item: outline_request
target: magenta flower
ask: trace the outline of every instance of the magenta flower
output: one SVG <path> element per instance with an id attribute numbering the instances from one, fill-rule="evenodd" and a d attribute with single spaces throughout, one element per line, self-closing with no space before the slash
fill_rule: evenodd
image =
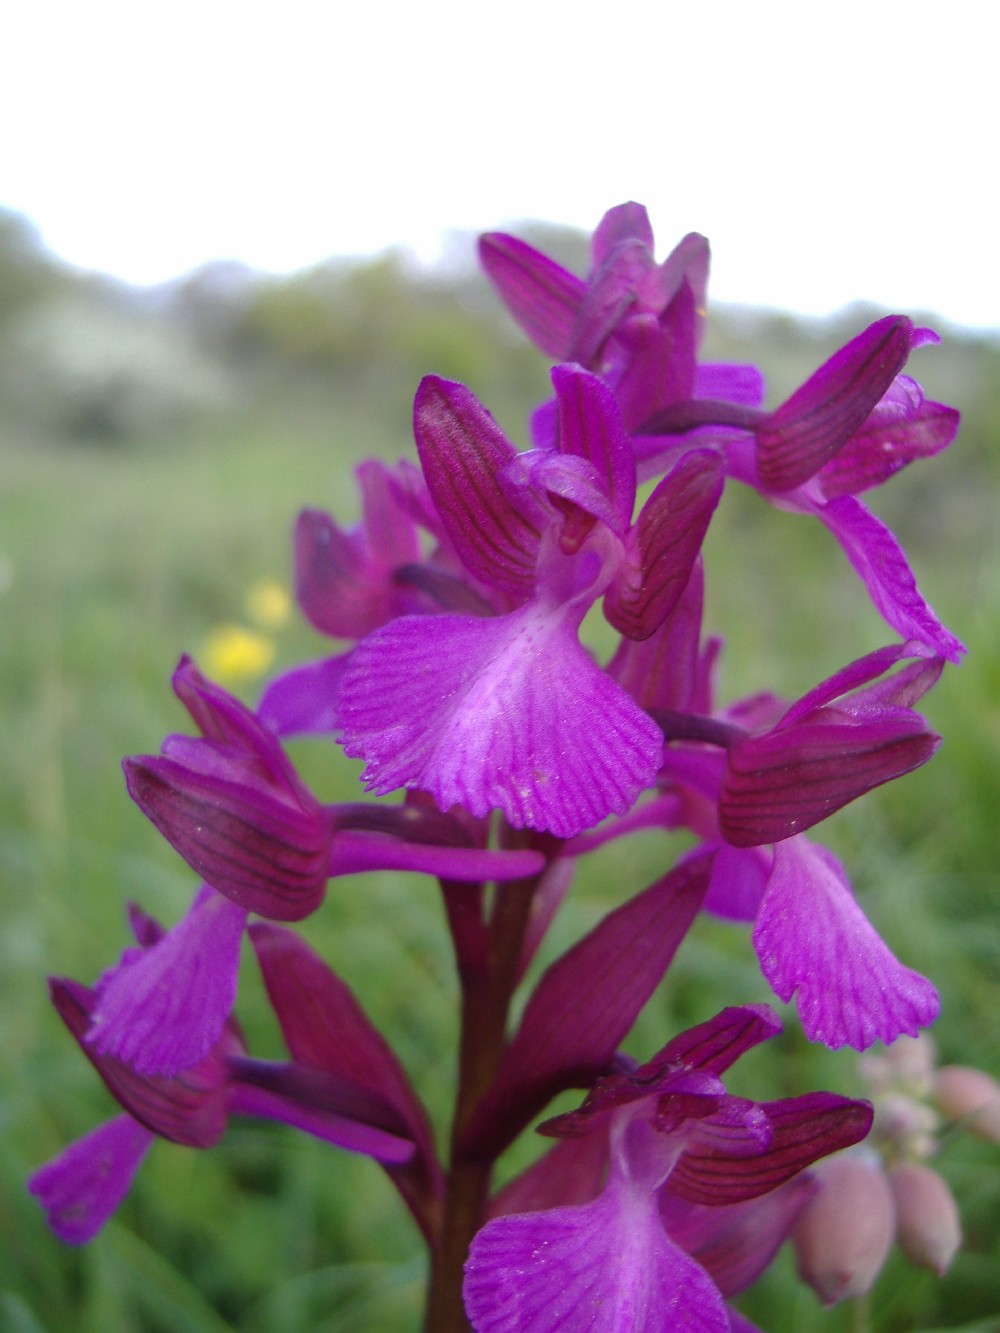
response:
<path id="1" fill-rule="evenodd" d="M 918 384 L 901 372 L 911 350 L 938 340 L 931 330 L 915 327 L 903 316 L 887 316 L 871 325 L 832 356 L 792 396 L 771 413 L 750 405 L 708 400 L 672 404 L 653 415 L 634 432 L 640 476 L 655 475 L 693 447 L 703 448 L 712 443 L 724 453 L 727 474 L 762 493 L 781 509 L 816 516 L 838 540 L 884 620 L 905 639 L 918 639 L 946 660 L 957 662 L 965 651 L 960 641 L 943 625 L 919 591 L 904 553 L 893 533 L 856 498 L 859 493 L 880 484 L 917 458 L 932 456 L 948 446 L 957 432 L 959 413 L 925 398 Z"/>
<path id="2" fill-rule="evenodd" d="M 602 1190 L 591 1201 L 496 1217 L 475 1237 L 467 1263 L 464 1293 L 467 1312 L 477 1333 L 545 1333 L 594 1327 L 598 1315 L 603 1326 L 653 1333 L 668 1327 L 709 1333 L 729 1333 L 731 1322 L 722 1295 L 708 1273 L 668 1231 L 672 1208 L 661 1199 L 714 1208 L 766 1196 L 814 1160 L 861 1139 L 871 1125 L 871 1105 L 822 1092 L 765 1104 L 728 1095 L 719 1076 L 746 1050 L 778 1032 L 780 1024 L 765 1007 L 732 1009 L 673 1040 L 646 1065 L 600 1079 L 579 1110 L 546 1122 L 541 1132 L 568 1138 L 593 1138 L 607 1155 L 607 1177 Z"/>
<path id="3" fill-rule="evenodd" d="M 713 714 L 707 674 L 715 646 L 699 654 L 700 590 L 694 585 L 659 634 L 645 643 L 625 645 L 612 664 L 615 674 L 663 724 L 669 742 L 660 781 L 663 794 L 615 826 L 572 840 L 567 850 L 577 855 L 639 827 L 688 827 L 714 856 L 705 909 L 729 919 L 754 922 L 753 942 L 766 978 L 779 999 L 796 1002 L 807 1037 L 835 1048 L 848 1043 L 858 1049 L 915 1033 L 936 1019 L 940 1004 L 935 986 L 894 957 L 854 897 L 844 866 L 831 854 L 801 833 L 868 790 L 927 761 L 939 742 L 913 707 L 939 676 L 943 664 L 919 644 L 890 645 L 848 665 L 789 707 L 772 696 L 756 697 Z"/>
<path id="4" fill-rule="evenodd" d="M 337 705 L 346 753 L 367 760 L 363 779 L 380 794 L 402 786 L 429 791 L 443 810 L 459 803 L 480 818 L 498 807 L 512 824 L 569 836 L 615 812 L 624 813 L 654 777 L 661 758 L 661 738 L 651 721 L 581 647 L 576 634 L 587 610 L 603 595 L 608 620 L 633 638 L 646 638 L 665 620 L 684 590 L 722 484 L 717 457 L 694 453 L 665 478 L 631 525 L 636 482 L 632 453 L 611 394 L 593 375 L 569 365 L 553 372 L 559 412 L 558 448 L 519 455 L 467 389 L 441 381 L 425 380 L 417 397 L 414 424 L 428 487 L 451 545 L 471 580 L 486 590 L 500 614 L 402 617 L 377 630 L 357 647 L 343 676 Z"/>
<path id="5" fill-rule="evenodd" d="M 140 756 L 123 761 L 129 793 L 170 843 L 202 878 L 240 907 L 279 920 L 297 920 L 313 912 L 322 900 L 329 872 L 332 832 L 330 818 L 298 777 L 273 733 L 237 700 L 202 676 L 185 656 L 174 673 L 173 687 L 203 734 L 199 739 L 174 734 L 164 742 L 162 756 Z"/>
<path id="6" fill-rule="evenodd" d="M 88 1242 L 97 1234 L 127 1194 L 138 1169 L 156 1136 L 197 1149 L 209 1147 L 221 1140 L 232 1114 L 247 1114 L 279 1121 L 349 1150 L 399 1164 L 412 1157 L 415 1147 L 403 1119 L 381 1096 L 349 1079 L 291 1065 L 251 1060 L 246 1057 L 237 1028 L 229 1022 L 212 1051 L 178 1077 L 144 1076 L 115 1058 L 97 1053 L 88 1039 L 96 996 L 86 987 L 70 980 L 53 979 L 49 988 L 59 1014 L 125 1113 L 90 1133 L 33 1174 L 27 1187 L 39 1200 L 59 1238 L 75 1244 Z M 134 920 L 141 939 L 152 940 L 157 931 L 154 923 L 138 915 Z"/>
<path id="7" fill-rule="evenodd" d="M 696 365 L 696 354 L 704 330 L 709 251 L 705 237 L 692 233 L 684 237 L 661 265 L 653 257 L 653 235 L 645 208 L 631 201 L 610 210 L 598 225 L 592 241 L 592 268 L 584 281 L 517 238 L 499 233 L 484 234 L 479 243 L 482 266 L 516 321 L 543 352 L 558 361 L 574 361 L 599 374 L 613 388 L 627 429 L 633 431 L 667 405 L 704 396 L 757 406 L 760 401 L 763 381 L 752 366 Z"/>

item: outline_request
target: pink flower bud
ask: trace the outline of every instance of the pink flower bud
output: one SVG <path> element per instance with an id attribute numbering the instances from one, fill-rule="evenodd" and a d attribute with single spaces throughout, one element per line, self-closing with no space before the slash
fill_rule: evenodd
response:
<path id="1" fill-rule="evenodd" d="M 961 1228 L 957 1205 L 949 1186 L 936 1171 L 922 1163 L 910 1162 L 893 1167 L 889 1173 L 889 1180 L 896 1206 L 898 1243 L 911 1263 L 930 1270 L 940 1277 L 947 1271 L 961 1243 Z"/>
<path id="2" fill-rule="evenodd" d="M 799 1276 L 815 1290 L 823 1304 L 829 1306 L 847 1298 L 863 1294 L 871 1288 L 886 1259 L 895 1231 L 895 1205 L 886 1175 L 876 1158 L 858 1155 L 845 1155 L 828 1159 L 816 1170 L 822 1187 L 801 1214 L 793 1234 Z"/>
<path id="3" fill-rule="evenodd" d="M 970 1131 L 979 1137 L 994 1143 L 1000 1142 L 1000 1083 L 985 1072 L 975 1068 L 953 1065 L 939 1069 L 934 1086 L 934 1100 L 947 1118 L 965 1121 Z"/>

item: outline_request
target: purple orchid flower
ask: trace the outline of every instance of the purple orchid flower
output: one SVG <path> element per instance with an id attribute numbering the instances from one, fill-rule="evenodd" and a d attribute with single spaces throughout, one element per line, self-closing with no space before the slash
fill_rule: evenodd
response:
<path id="1" fill-rule="evenodd" d="M 664 793 L 617 824 L 570 841 L 565 854 L 580 855 L 637 827 L 686 827 L 699 836 L 714 862 L 704 908 L 731 921 L 754 921 L 753 942 L 766 979 L 782 1002 L 795 999 L 807 1037 L 835 1048 L 848 1044 L 858 1049 L 916 1032 L 934 1022 L 940 1006 L 937 991 L 928 980 L 899 962 L 868 920 L 854 896 L 844 866 L 801 832 L 868 790 L 927 761 L 939 742 L 912 707 L 939 676 L 943 664 L 919 643 L 887 646 L 849 665 L 789 707 L 770 696 L 750 699 L 712 715 L 707 676 L 715 645 L 699 654 L 700 588 L 693 582 L 671 621 L 648 642 L 623 645 L 611 669 L 662 723 L 669 742 L 660 781 Z"/>
<path id="2" fill-rule="evenodd" d="M 582 648 L 576 635 L 586 611 L 603 595 L 608 620 L 637 640 L 655 632 L 681 598 L 722 486 L 718 459 L 711 453 L 693 453 L 665 477 L 632 525 L 635 479 L 632 452 L 611 394 L 596 377 L 578 367 L 562 366 L 553 371 L 559 413 L 558 448 L 519 454 L 472 395 L 459 385 L 427 378 L 416 397 L 415 430 L 427 483 L 448 538 L 472 579 L 489 589 L 504 614 L 402 617 L 374 632 L 357 647 L 342 678 L 337 706 L 346 754 L 367 760 L 363 778 L 379 794 L 403 786 L 429 791 L 443 810 L 460 803 L 478 818 L 498 807 L 512 824 L 569 836 L 615 812 L 624 813 L 653 778 L 661 758 L 660 738 L 646 716 Z"/>
<path id="3" fill-rule="evenodd" d="M 932 456 L 950 445 L 958 429 L 959 412 L 925 398 L 918 383 L 901 372 L 911 350 L 938 341 L 937 335 L 901 316 L 887 316 L 868 327 L 832 356 L 791 397 L 769 414 L 751 406 L 705 401 L 672 404 L 640 425 L 634 438 L 640 476 L 655 475 L 691 448 L 719 447 L 724 455 L 727 475 L 755 489 L 783 510 L 816 516 L 837 539 L 884 620 L 905 639 L 918 639 L 947 661 L 958 662 L 966 649 L 943 624 L 919 591 L 905 555 L 892 532 L 857 499 L 857 494 L 880 484 L 918 458 Z M 665 436 L 681 437 L 665 446 Z"/>
<path id="4" fill-rule="evenodd" d="M 165 742 L 163 755 L 127 759 L 124 766 L 131 795 L 176 850 L 206 879 L 185 919 L 144 950 L 129 949 L 99 984 L 89 1040 L 95 1051 L 123 1060 L 145 1075 L 175 1075 L 202 1059 L 217 1040 L 236 996 L 241 939 L 250 912 L 277 920 L 297 920 L 319 907 L 329 878 L 375 869 L 399 869 L 446 875 L 456 881 L 506 880 L 537 872 L 543 865 L 541 854 L 528 849 L 490 850 L 459 820 L 417 806 L 375 807 L 354 804 L 323 808 L 301 782 L 272 731 L 239 701 L 207 680 L 184 657 L 174 675 L 174 687 L 203 732 L 201 739 L 174 735 Z"/>
<path id="5" fill-rule="evenodd" d="M 144 1076 L 116 1058 L 97 1053 L 89 1039 L 96 993 L 70 980 L 52 979 L 50 987 L 55 1008 L 125 1113 L 94 1130 L 33 1174 L 27 1187 L 39 1200 L 55 1233 L 68 1243 L 85 1244 L 97 1234 L 124 1199 L 150 1146 L 157 1137 L 195 1148 L 211 1147 L 221 1139 L 232 1115 L 252 1115 L 284 1123 L 346 1149 L 368 1155 L 385 1163 L 404 1163 L 416 1150 L 405 1121 L 384 1097 L 349 1078 L 293 1065 L 253 1060 L 246 1056 L 238 1029 L 230 1020 L 209 1054 L 178 1077 Z M 141 944 L 151 947 L 161 932 L 152 920 L 136 913 L 132 918 Z"/>
<path id="6" fill-rule="evenodd" d="M 668 404 L 703 397 L 720 398 L 757 407 L 764 387 L 754 367 L 696 364 L 696 353 L 704 331 L 709 252 L 706 238 L 694 233 L 685 236 L 661 265 L 653 257 L 653 235 L 645 208 L 631 201 L 610 210 L 598 225 L 592 241 L 592 268 L 584 281 L 517 238 L 497 232 L 482 236 L 479 249 L 482 266 L 516 321 L 541 350 L 557 361 L 574 361 L 599 374 L 614 389 L 627 429 L 632 431 Z"/>
<path id="7" fill-rule="evenodd" d="M 947 660 L 957 662 L 965 650 L 924 600 L 896 537 L 855 497 L 916 459 L 940 452 L 955 438 L 959 413 L 924 397 L 917 382 L 901 373 L 911 350 L 939 339 L 900 315 L 878 320 L 838 351 L 775 411 L 762 410 L 763 382 L 754 367 L 698 366 L 695 359 L 704 317 L 708 248 L 702 237 L 687 236 L 659 268 L 652 257 L 652 235 L 645 209 L 632 203 L 610 210 L 594 234 L 592 274 L 584 282 L 515 237 L 489 233 L 479 242 L 482 265 L 516 320 L 541 349 L 556 359 L 575 359 L 601 375 L 615 391 L 626 427 L 633 436 L 640 479 L 654 477 L 692 448 L 718 447 L 725 456 L 727 474 L 757 489 L 780 508 L 814 515 L 830 529 L 864 583 L 878 611 L 903 638 L 918 638 Z M 548 403 L 536 415 L 533 429 L 537 443 L 552 443 L 553 409 Z"/>
<path id="8" fill-rule="evenodd" d="M 820 1157 L 861 1140 L 871 1126 L 872 1106 L 823 1092 L 764 1104 L 729 1095 L 719 1077 L 743 1052 L 781 1030 L 777 1018 L 764 1007 L 731 1008 L 673 1040 L 647 1064 L 599 1079 L 580 1109 L 544 1123 L 541 1132 L 569 1139 L 594 1138 L 607 1159 L 607 1176 L 602 1190 L 592 1200 L 493 1218 L 474 1239 L 467 1263 L 463 1297 L 475 1333 L 517 1329 L 522 1333 L 552 1333 L 593 1327 L 599 1310 L 602 1324 L 648 1333 L 669 1327 L 703 1333 L 729 1333 L 732 1323 L 721 1292 L 708 1273 L 669 1232 L 675 1201 L 714 1209 L 767 1195 Z"/>
<path id="9" fill-rule="evenodd" d="M 281 920 L 296 920 L 311 914 L 322 901 L 329 872 L 332 837 L 331 819 L 296 774 L 273 733 L 233 696 L 205 679 L 185 656 L 174 673 L 173 687 L 203 734 L 199 739 L 173 734 L 164 743 L 162 755 L 127 758 L 123 765 L 130 795 L 166 838 L 203 879 L 243 909 Z"/>

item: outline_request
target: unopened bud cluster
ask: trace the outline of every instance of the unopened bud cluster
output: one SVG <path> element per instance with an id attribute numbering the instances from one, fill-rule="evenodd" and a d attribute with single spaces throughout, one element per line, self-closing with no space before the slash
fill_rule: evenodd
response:
<path id="1" fill-rule="evenodd" d="M 859 1070 L 872 1096 L 875 1112 L 872 1133 L 864 1146 L 827 1159 L 814 1170 L 821 1186 L 798 1220 L 794 1237 L 799 1272 L 826 1305 L 865 1294 L 874 1284 L 895 1241 L 910 1263 L 943 1276 L 948 1270 L 962 1242 L 958 1205 L 947 1181 L 928 1161 L 940 1151 L 942 1133 L 961 1127 L 990 1142 L 1000 1142 L 1000 1083 L 980 1069 L 954 1065 L 937 1068 L 934 1041 L 926 1032 L 915 1038 L 903 1036 L 880 1054 L 868 1053 L 859 1059 Z"/>

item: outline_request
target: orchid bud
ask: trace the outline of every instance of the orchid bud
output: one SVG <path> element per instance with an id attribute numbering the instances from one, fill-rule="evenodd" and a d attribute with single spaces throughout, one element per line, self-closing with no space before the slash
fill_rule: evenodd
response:
<path id="1" fill-rule="evenodd" d="M 923 1163 L 907 1162 L 894 1167 L 889 1171 L 889 1182 L 895 1202 L 897 1219 L 897 1240 L 910 1263 L 930 1270 L 940 1277 L 946 1273 L 961 1243 L 961 1228 L 957 1205 L 949 1186 L 937 1172 Z"/>
<path id="2" fill-rule="evenodd" d="M 962 1120 L 973 1134 L 989 1142 L 1000 1143 L 1000 1083 L 985 1072 L 972 1067 L 953 1065 L 938 1070 L 932 1096 L 942 1112 L 949 1119 Z"/>
<path id="3" fill-rule="evenodd" d="M 829 1159 L 816 1171 L 822 1188 L 806 1206 L 797 1223 L 793 1235 L 798 1273 L 815 1291 L 825 1306 L 868 1292 L 880 1272 L 892 1243 L 895 1229 L 895 1206 L 888 1180 L 877 1159 L 853 1154 Z"/>

